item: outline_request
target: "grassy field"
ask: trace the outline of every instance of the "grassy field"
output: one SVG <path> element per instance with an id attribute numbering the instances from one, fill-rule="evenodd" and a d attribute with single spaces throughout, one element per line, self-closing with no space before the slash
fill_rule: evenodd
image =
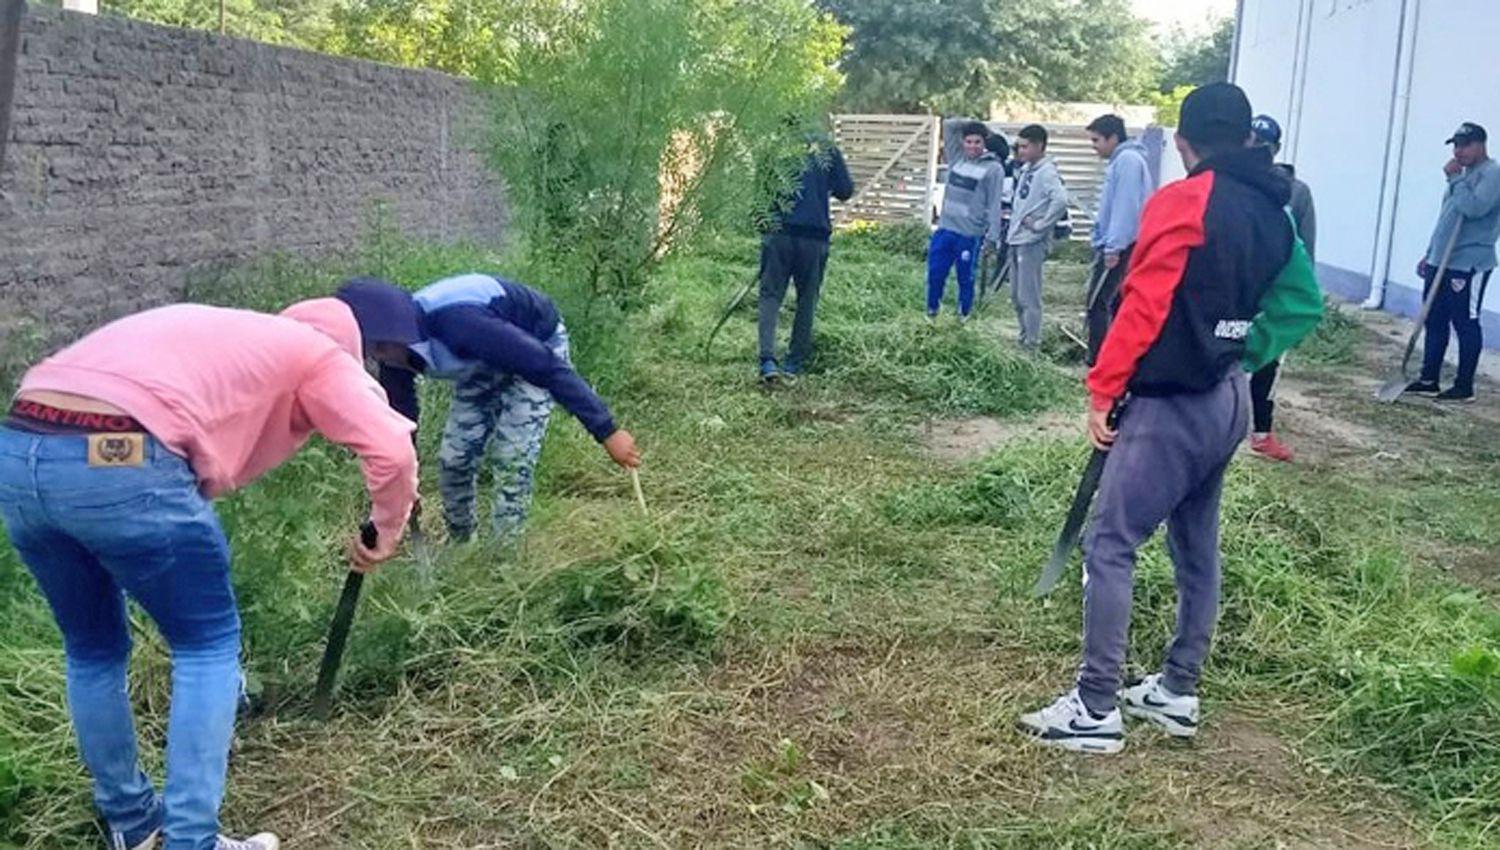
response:
<path id="1" fill-rule="evenodd" d="M 232 542 L 256 710 L 241 726 L 224 818 L 230 830 L 276 829 L 292 848 L 711 847 L 903 848 L 1456 847 L 1500 846 L 1500 507 L 1500 415 L 1491 404 L 1444 416 L 1423 403 L 1377 409 L 1365 398 L 1389 355 L 1356 321 L 1339 315 L 1294 359 L 1284 397 L 1285 425 L 1305 462 L 1276 467 L 1248 458 L 1234 465 L 1225 505 L 1226 605 L 1203 687 L 1207 725 L 1187 746 L 1140 729 L 1117 759 L 1086 759 L 1031 748 L 1010 729 L 1015 716 L 1067 688 L 1078 655 L 1080 591 L 1074 579 L 1043 603 L 1025 594 L 1054 537 L 1084 458 L 1076 349 L 1055 331 L 1040 361 L 1017 354 L 1008 303 L 990 302 L 974 325 L 927 327 L 919 311 L 921 260 L 911 240 L 866 233 L 835 245 L 810 377 L 770 393 L 753 382 L 753 305 L 736 314 L 708 353 L 702 343 L 728 295 L 755 272 L 754 243 L 711 243 L 657 273 L 644 309 L 623 315 L 559 291 L 581 366 L 643 445 L 649 517 L 640 513 L 629 484 L 575 422 L 558 415 L 543 457 L 540 498 L 526 539 L 510 550 L 479 542 L 444 549 L 430 584 L 398 561 L 372 581 L 351 642 L 339 715 L 324 725 L 305 712 L 341 572 L 337 551 L 364 503 L 348 453 L 321 443 L 220 507 Z M 7 548 L 0 564 L 0 846 L 53 850 L 101 846 L 66 727 L 58 637 L 30 581 Z M 380 241 L 340 264 L 277 261 L 197 286 L 193 298 L 267 308 L 329 291 L 344 271 L 383 273 L 409 285 L 475 266 L 526 272 L 506 257 Z M 1138 671 L 1154 669 L 1173 618 L 1171 568 L 1158 541 L 1141 557 L 1131 658 Z M 139 618 L 134 686 L 152 759 L 163 735 L 168 665 L 161 642 Z M 1076 324 L 1083 267 L 1070 263 L 1049 272 L 1049 320 Z M 434 458 L 445 390 L 426 386 L 423 457 Z"/>

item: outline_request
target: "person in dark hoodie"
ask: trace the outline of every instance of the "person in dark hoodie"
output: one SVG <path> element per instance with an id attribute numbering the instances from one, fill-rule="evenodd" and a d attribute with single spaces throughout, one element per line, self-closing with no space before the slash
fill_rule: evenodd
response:
<path id="1" fill-rule="evenodd" d="M 1252 452 L 1258 456 L 1277 461 L 1291 462 L 1295 454 L 1274 435 L 1273 424 L 1275 388 L 1282 362 L 1277 358 L 1251 376 L 1251 389 L 1253 419 L 1250 446 Z M 1295 168 L 1289 164 L 1277 164 L 1277 168 L 1283 171 L 1291 182 L 1291 194 L 1287 209 L 1311 260 L 1316 263 L 1316 213 L 1310 188 L 1296 176 Z M 1283 132 L 1278 122 L 1268 115 L 1261 115 L 1252 120 L 1252 131 L 1255 145 L 1267 148 L 1273 158 L 1279 153 Z"/>
<path id="2" fill-rule="evenodd" d="M 829 205 L 830 195 L 846 202 L 853 196 L 855 187 L 841 151 L 828 138 L 810 138 L 802 170 L 795 183 L 774 205 L 767 232 L 762 239 L 758 323 L 760 377 L 769 382 L 783 375 L 791 377 L 799 375 L 811 357 L 814 318 L 829 253 L 832 228 Z M 797 303 L 787 358 L 783 364 L 776 359 L 776 334 L 779 315 L 789 282 L 795 283 Z"/>
<path id="3" fill-rule="evenodd" d="M 395 409 L 416 423 L 420 413 L 415 381 L 418 375 L 456 382 L 440 450 L 439 486 L 450 539 L 462 543 L 474 533 L 476 481 L 479 463 L 493 439 L 496 491 L 492 513 L 496 534 L 503 541 L 519 533 L 532 497 L 534 474 L 554 400 L 575 416 L 621 468 L 638 468 L 641 459 L 631 433 L 617 426 L 607 406 L 571 366 L 567 331 L 553 301 L 537 290 L 490 274 L 470 273 L 442 279 L 412 294 L 380 279 L 362 278 L 346 282 L 335 295 L 350 307 L 359 325 L 367 355 L 379 363 L 379 381 Z"/>
<path id="4" fill-rule="evenodd" d="M 1121 710 L 1181 737 L 1195 734 L 1200 716 L 1196 687 L 1218 614 L 1220 585 L 1219 506 L 1225 472 L 1247 430 L 1250 404 L 1246 370 L 1256 370 L 1302 339 L 1321 319 L 1322 302 L 1310 262 L 1284 209 L 1290 198 L 1290 183 L 1264 148 L 1249 148 L 1251 109 L 1243 90 L 1225 82 L 1197 88 L 1183 101 L 1176 143 L 1190 176 L 1158 191 L 1145 207 L 1135 256 L 1125 280 L 1121 306 L 1086 381 L 1091 400 L 1087 431 L 1095 447 L 1108 453 L 1085 542 L 1083 659 L 1074 688 L 1047 707 L 1019 718 L 1019 729 L 1041 743 L 1080 752 L 1116 753 L 1125 746 Z M 1177 631 L 1167 649 L 1164 670 L 1120 692 L 1130 623 L 1135 552 L 1165 521 L 1178 591 Z"/>

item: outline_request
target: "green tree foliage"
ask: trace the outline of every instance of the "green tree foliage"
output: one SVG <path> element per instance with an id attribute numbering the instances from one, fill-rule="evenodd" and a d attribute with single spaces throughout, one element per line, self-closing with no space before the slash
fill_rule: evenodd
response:
<path id="1" fill-rule="evenodd" d="M 918 0 L 816 0 L 852 29 L 851 48 L 841 67 L 849 79 L 842 106 L 855 111 L 935 111 L 985 114 L 995 99 L 1113 100 L 1132 99 L 1152 87 L 1155 57 L 1144 23 L 1133 14 L 1127 0 Z"/>
<path id="2" fill-rule="evenodd" d="M 1158 85 L 1160 92 L 1169 92 L 1181 87 L 1194 87 L 1227 80 L 1235 33 L 1235 20 L 1227 16 L 1207 35 L 1193 36 L 1179 32 L 1168 38 L 1163 47 L 1165 59 Z"/>
<path id="3" fill-rule="evenodd" d="M 842 47 L 843 28 L 801 0 L 591 0 L 568 3 L 567 15 L 543 9 L 523 26 L 512 24 L 488 76 L 498 82 L 492 152 L 527 245 L 562 272 L 586 281 L 593 293 L 630 299 L 647 270 L 699 228 L 729 223 L 741 227 L 766 202 L 767 181 L 755 179 L 769 164 L 801 161 L 786 154 L 803 144 L 807 118 L 826 110 L 840 80 L 831 67 Z"/>

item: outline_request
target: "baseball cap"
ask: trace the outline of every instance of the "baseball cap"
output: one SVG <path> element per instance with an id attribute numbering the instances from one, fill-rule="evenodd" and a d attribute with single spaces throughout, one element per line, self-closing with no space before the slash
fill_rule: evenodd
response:
<path id="1" fill-rule="evenodd" d="M 417 308 L 409 293 L 390 283 L 379 279 L 365 277 L 349 280 L 336 291 L 335 297 L 347 304 L 354 315 L 366 344 L 386 342 L 408 345 L 421 341 Z"/>
<path id="2" fill-rule="evenodd" d="M 1214 83 L 1194 89 L 1184 100 L 1180 112 L 1178 132 L 1191 143 L 1206 144 L 1234 144 L 1244 142 L 1251 132 L 1252 111 L 1249 101 L 1243 90 L 1231 83 Z"/>
<path id="3" fill-rule="evenodd" d="M 1444 144 L 1452 144 L 1465 145 L 1475 142 L 1487 142 L 1487 131 L 1481 126 L 1472 122 L 1464 122 Z"/>
<path id="4" fill-rule="evenodd" d="M 1282 129 L 1277 121 L 1269 115 L 1259 115 L 1252 120 L 1250 128 L 1257 144 L 1274 147 L 1279 147 L 1282 140 Z"/>

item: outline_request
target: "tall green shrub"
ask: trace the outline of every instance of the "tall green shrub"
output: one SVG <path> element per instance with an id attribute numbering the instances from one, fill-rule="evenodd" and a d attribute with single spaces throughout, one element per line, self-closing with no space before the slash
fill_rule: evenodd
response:
<path id="1" fill-rule="evenodd" d="M 560 271 L 586 283 L 592 293 L 628 302 L 639 292 L 645 271 L 701 229 L 727 224 L 747 227 L 757 206 L 766 204 L 766 181 L 756 179 L 757 165 L 789 161 L 788 153 L 800 145 L 808 118 L 826 109 L 840 81 L 833 65 L 842 48 L 843 28 L 799 0 L 589 0 L 571 5 L 570 15 L 537 15 L 534 28 L 513 26 L 493 73 L 495 116 L 490 148 L 527 246 Z"/>

